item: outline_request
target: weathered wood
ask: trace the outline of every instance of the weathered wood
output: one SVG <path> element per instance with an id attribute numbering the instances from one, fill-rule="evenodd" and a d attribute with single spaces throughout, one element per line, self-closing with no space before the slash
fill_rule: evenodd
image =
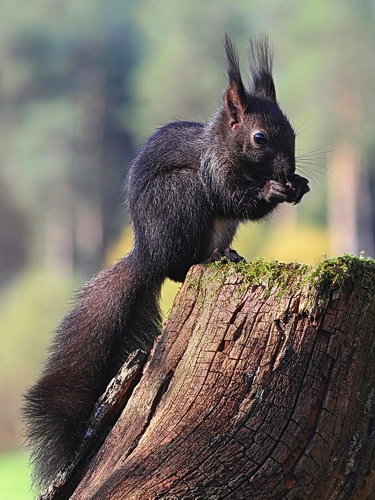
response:
<path id="1" fill-rule="evenodd" d="M 345 256 L 341 258 L 323 261 L 315 268 L 293 264 L 286 265 L 259 261 L 250 265 L 198 266 L 192 269 L 176 301 L 164 333 L 156 343 L 143 373 L 119 419 L 96 456 L 92 460 L 84 477 L 71 498 L 77 500 L 100 499 L 253 499 L 375 499 L 375 304 L 375 262 L 370 260 Z"/>
<path id="2" fill-rule="evenodd" d="M 97 402 L 94 409 L 85 435 L 77 454 L 74 458 L 59 475 L 55 481 L 39 496 L 39 500 L 63 500 L 70 497 L 72 493 L 84 474 L 86 464 L 90 457 L 96 453 L 105 439 L 111 427 L 115 423 L 133 390 L 134 386 L 138 381 L 143 367 L 147 358 L 147 354 L 142 351 L 135 351 L 128 358 L 114 379 L 110 382 L 105 393 Z"/>

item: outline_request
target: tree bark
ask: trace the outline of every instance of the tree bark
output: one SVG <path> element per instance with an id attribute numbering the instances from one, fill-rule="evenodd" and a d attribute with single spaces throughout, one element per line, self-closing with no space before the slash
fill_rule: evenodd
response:
<path id="1" fill-rule="evenodd" d="M 162 335 L 158 340 L 117 421 L 99 451 L 81 472 L 83 477 L 71 498 L 75 500 L 228 499 L 270 500 L 275 499 L 375 499 L 375 328 L 375 262 L 368 259 L 344 256 L 322 261 L 316 267 L 260 261 L 251 264 L 198 266 L 192 268 L 177 298 Z"/>

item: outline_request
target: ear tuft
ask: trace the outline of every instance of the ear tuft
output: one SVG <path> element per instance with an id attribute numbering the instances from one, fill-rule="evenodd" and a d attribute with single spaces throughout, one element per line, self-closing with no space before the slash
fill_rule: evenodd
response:
<path id="1" fill-rule="evenodd" d="M 269 40 L 267 35 L 261 35 L 255 41 L 250 40 L 250 69 L 253 86 L 251 92 L 266 99 L 276 101 L 276 92 L 272 74 L 273 58 L 273 54 L 271 49 Z"/>
<path id="2" fill-rule="evenodd" d="M 247 101 L 246 94 L 242 80 L 239 65 L 239 60 L 237 51 L 232 41 L 228 35 L 225 35 L 225 43 L 224 43 L 228 67 L 227 71 L 229 83 L 224 96 L 224 103 L 228 112 L 229 118 L 228 125 L 235 130 L 241 125 L 247 105 Z"/>

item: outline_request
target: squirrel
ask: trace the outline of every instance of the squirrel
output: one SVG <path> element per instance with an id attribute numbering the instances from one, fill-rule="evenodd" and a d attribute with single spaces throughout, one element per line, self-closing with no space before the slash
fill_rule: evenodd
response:
<path id="1" fill-rule="evenodd" d="M 240 221 L 258 221 L 268 215 L 282 202 L 298 203 L 309 190 L 308 180 L 295 173 L 295 133 L 287 118 L 278 105 L 272 71 L 273 58 L 268 39 L 265 35 L 250 42 L 251 86 L 246 90 L 242 80 L 237 49 L 228 35 L 225 40 L 228 82 L 221 104 L 214 118 L 206 123 L 179 121 L 162 126 L 144 144 L 130 166 L 127 182 L 127 198 L 134 231 L 134 248 L 129 254 L 88 282 L 77 295 L 75 307 L 64 317 L 56 332 L 45 367 L 38 381 L 26 394 L 23 409 L 34 468 L 34 480 L 39 487 L 45 487 L 60 469 L 74 456 L 84 435 L 88 420 L 95 404 L 130 353 L 139 348 L 149 351 L 161 330 L 161 316 L 158 305 L 161 286 L 166 277 L 181 283 L 192 265 L 224 258 L 235 262 L 243 259 L 230 246 Z"/>

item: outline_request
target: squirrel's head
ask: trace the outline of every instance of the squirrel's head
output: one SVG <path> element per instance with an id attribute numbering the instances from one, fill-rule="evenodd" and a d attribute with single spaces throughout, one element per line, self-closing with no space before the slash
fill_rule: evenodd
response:
<path id="1" fill-rule="evenodd" d="M 226 35 L 225 48 L 228 66 L 228 85 L 225 91 L 221 126 L 225 129 L 226 140 L 231 144 L 231 150 L 235 151 L 236 161 L 245 179 L 259 185 L 264 184 L 271 179 L 280 182 L 288 182 L 295 172 L 295 133 L 287 118 L 281 110 L 277 102 L 276 93 L 272 72 L 272 64 L 273 60 L 268 39 L 265 35 L 250 43 L 250 69 L 252 82 L 249 89 L 245 89 L 241 77 L 238 54 L 230 38 Z"/>

